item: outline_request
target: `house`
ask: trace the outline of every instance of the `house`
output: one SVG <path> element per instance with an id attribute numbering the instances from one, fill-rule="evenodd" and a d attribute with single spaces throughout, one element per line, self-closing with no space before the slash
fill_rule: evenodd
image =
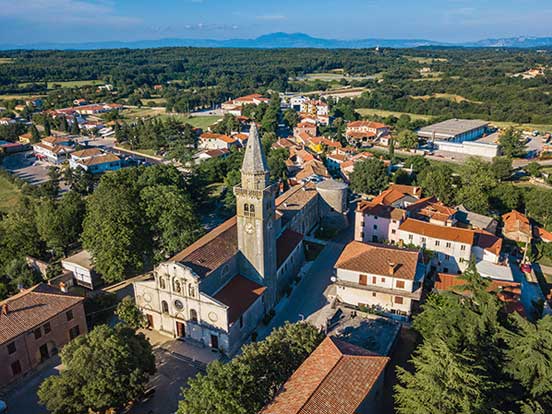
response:
<path id="1" fill-rule="evenodd" d="M 223 158 L 227 157 L 230 153 L 230 151 L 226 149 L 215 149 L 211 150 L 203 150 L 193 155 L 193 159 L 196 164 L 200 164 L 202 162 L 210 159 L 219 158 Z"/>
<path id="2" fill-rule="evenodd" d="M 13 124 L 17 123 L 16 122 L 16 120 L 12 119 L 13 118 L 1 117 L 0 120 L 0 125 L 5 126 Z"/>
<path id="3" fill-rule="evenodd" d="M 286 149 L 290 150 L 292 148 L 296 148 L 297 150 L 297 144 L 289 139 L 287 138 L 279 138 L 272 146 L 273 149 Z"/>
<path id="4" fill-rule="evenodd" d="M 149 280 L 134 282 L 134 289 L 137 305 L 147 317 L 150 327 L 173 337 L 190 339 L 197 343 L 231 354 L 236 352 L 257 326 L 265 314 L 271 310 L 286 291 L 292 279 L 298 272 L 304 262 L 303 238 L 310 230 L 315 228 L 329 208 L 316 189 L 306 185 L 297 186 L 276 199 L 277 185 L 270 183 L 270 174 L 256 125 L 252 124 L 241 170 L 241 183 L 234 188 L 237 207 L 237 214 L 167 261 L 157 266 Z"/>
<path id="5" fill-rule="evenodd" d="M 448 207 L 436 199 L 437 198 L 433 196 L 424 198 L 410 204 L 406 208 L 407 216 L 434 224 L 451 227 L 456 225 L 458 220 L 456 218 L 457 211 L 455 209 Z"/>
<path id="6" fill-rule="evenodd" d="M 365 146 L 384 136 L 389 135 L 390 128 L 386 125 L 382 123 L 370 121 L 352 121 L 347 124 L 346 133 L 346 138 L 350 145 L 361 146 Z"/>
<path id="7" fill-rule="evenodd" d="M 331 178 L 323 162 L 316 159 L 314 159 L 305 163 L 304 163 L 300 171 L 295 176 L 296 180 L 301 181 L 313 181 L 318 182 L 328 178 Z"/>
<path id="8" fill-rule="evenodd" d="M 507 213 L 502 216 L 503 226 L 502 233 L 505 238 L 518 242 L 527 243 L 531 242 L 533 233 L 531 224 L 528 218 L 523 214 L 515 210 Z"/>
<path id="9" fill-rule="evenodd" d="M 260 414 L 376 414 L 382 412 L 379 405 L 383 387 L 385 370 L 390 358 L 378 355 L 350 343 L 331 337 L 326 337 L 322 342 L 291 376 L 282 387 L 273 400 L 262 409 Z"/>
<path id="10" fill-rule="evenodd" d="M 87 105 L 88 103 L 88 101 L 86 99 L 82 98 L 78 99 L 76 99 L 73 101 L 73 105 L 76 106 L 80 106 Z"/>
<path id="11" fill-rule="evenodd" d="M 292 109 L 296 110 L 294 111 L 300 112 L 301 110 L 301 106 L 309 99 L 304 96 L 300 95 L 299 96 L 295 96 L 291 97 L 289 103 Z"/>
<path id="12" fill-rule="evenodd" d="M 252 105 L 259 105 L 263 103 L 266 104 L 270 104 L 270 99 L 264 97 L 260 94 L 253 94 L 249 95 L 230 100 L 226 102 L 222 103 L 221 107 L 224 113 L 230 113 L 236 116 L 241 116 L 241 110 L 243 106 L 247 104 Z"/>
<path id="13" fill-rule="evenodd" d="M 498 221 L 492 217 L 487 216 L 475 213 L 467 209 L 462 205 L 456 207 L 457 212 L 456 216 L 460 224 L 466 225 L 468 227 L 474 229 L 478 229 L 487 231 L 493 234 L 496 234 L 498 225 Z"/>
<path id="14" fill-rule="evenodd" d="M 53 164 L 58 164 L 63 162 L 68 159 L 70 154 L 74 151 L 74 143 L 69 137 L 58 137 L 50 136 L 42 139 L 40 142 L 33 144 L 33 151 L 38 159 L 44 159 Z"/>
<path id="15" fill-rule="evenodd" d="M 408 218 L 399 225 L 398 231 L 390 241 L 397 244 L 418 246 L 434 252 L 432 264 L 437 270 L 446 273 L 458 273 L 466 269 L 471 258 L 475 258 L 476 262 L 483 261 L 498 264 L 502 248 L 502 239 L 490 233 L 478 230 L 471 230 L 454 227 L 446 227 L 410 218 Z"/>
<path id="16" fill-rule="evenodd" d="M 306 134 L 312 136 L 316 136 L 318 131 L 317 125 L 310 122 L 307 122 L 303 121 L 299 123 L 298 123 L 296 127 L 293 129 L 293 133 L 294 137 L 299 137 L 301 133 L 302 134 Z"/>
<path id="17" fill-rule="evenodd" d="M 320 116 L 329 116 L 329 105 L 325 102 L 318 100 L 306 100 L 301 103 L 300 108 L 300 112 L 313 115 Z"/>
<path id="18" fill-rule="evenodd" d="M 71 272 L 73 276 L 74 283 L 80 286 L 93 290 L 101 283 L 100 277 L 96 272 L 92 257 L 89 251 L 83 250 L 69 257 L 62 259 L 61 264 L 64 269 Z"/>
<path id="19" fill-rule="evenodd" d="M 239 146 L 239 142 L 236 138 L 223 134 L 212 133 L 208 132 L 200 135 L 198 144 L 198 148 L 203 149 L 210 149 L 208 150 L 217 149 L 224 149 L 228 150 L 234 147 Z"/>
<path id="20" fill-rule="evenodd" d="M 69 161 L 70 167 L 74 169 L 81 168 L 94 174 L 107 172 L 108 171 L 115 171 L 122 168 L 122 163 L 120 158 L 116 155 L 111 153 L 107 153 L 97 148 L 91 148 L 72 152 Z"/>
<path id="21" fill-rule="evenodd" d="M 534 237 L 541 241 L 545 243 L 551 243 L 552 241 L 552 233 L 543 228 L 539 227 L 535 227 L 534 232 Z"/>
<path id="22" fill-rule="evenodd" d="M 0 388 L 5 386 L 38 368 L 47 360 L 58 353 L 61 348 L 70 341 L 80 335 L 87 333 L 87 328 L 83 303 L 84 298 L 70 294 L 65 293 L 46 284 L 42 283 L 28 289 L 24 290 L 0 303 Z"/>
<path id="23" fill-rule="evenodd" d="M 414 305 L 420 301 L 423 289 L 423 283 L 426 273 L 426 267 L 423 262 L 420 250 L 416 249 L 408 249 L 378 244 L 353 241 L 346 246 L 335 265 L 336 273 L 336 298 L 339 302 L 354 306 L 371 308 L 384 312 L 394 319 L 407 320 L 411 315 Z"/>

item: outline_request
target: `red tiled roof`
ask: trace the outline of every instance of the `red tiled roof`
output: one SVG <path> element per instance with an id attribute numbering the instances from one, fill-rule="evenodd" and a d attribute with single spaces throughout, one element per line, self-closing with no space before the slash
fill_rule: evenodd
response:
<path id="1" fill-rule="evenodd" d="M 422 193 L 422 187 L 412 186 L 407 185 L 395 184 L 394 183 L 389 185 L 389 189 L 393 189 L 402 192 L 402 193 L 411 195 L 415 197 L 420 198 L 420 197 Z"/>
<path id="2" fill-rule="evenodd" d="M 397 220 L 401 220 L 405 218 L 405 211 L 401 209 L 393 207 L 366 201 L 361 201 L 357 207 L 357 211 L 362 213 L 366 215 L 370 215 L 384 218 Z"/>
<path id="3" fill-rule="evenodd" d="M 279 269 L 280 267 L 297 246 L 300 244 L 303 239 L 303 235 L 294 231 L 290 229 L 286 229 L 282 234 L 277 240 L 276 251 L 277 249 L 277 268 Z"/>
<path id="4" fill-rule="evenodd" d="M 455 209 L 448 207 L 443 203 L 438 201 L 435 197 L 431 196 L 420 200 L 413 203 L 406 208 L 407 211 L 416 215 L 430 219 L 433 219 L 445 222 L 451 219 L 455 215 L 457 211 Z"/>
<path id="5" fill-rule="evenodd" d="M 263 294 L 266 289 L 267 288 L 240 275 L 237 275 L 230 280 L 225 286 L 214 295 L 214 299 L 224 304 L 229 307 L 228 312 L 228 322 L 230 324 L 238 320 L 243 313 Z"/>
<path id="6" fill-rule="evenodd" d="M 0 344 L 7 342 L 24 333 L 46 322 L 57 315 L 71 308 L 84 300 L 82 297 L 64 293 L 48 285 L 42 283 L 0 302 L 0 310 L 6 303 L 8 307 L 8 313 L 5 315 L 0 313 Z"/>
<path id="7" fill-rule="evenodd" d="M 536 227 L 535 230 L 536 235 L 543 241 L 548 242 L 552 242 L 552 233 L 543 228 L 539 227 Z"/>
<path id="8" fill-rule="evenodd" d="M 399 228 L 402 231 L 412 233 L 437 239 L 447 240 L 472 245 L 474 244 L 474 238 L 475 232 L 471 230 L 462 229 L 454 227 L 449 227 L 436 225 L 409 218 L 401 224 Z"/>
<path id="9" fill-rule="evenodd" d="M 335 268 L 377 275 L 386 275 L 408 280 L 414 280 L 416 273 L 417 267 L 420 261 L 420 255 L 418 250 L 410 249 L 404 249 L 399 247 L 353 241 L 346 246 L 336 263 Z"/>
<path id="10" fill-rule="evenodd" d="M 357 128 L 364 127 L 378 129 L 388 128 L 388 126 L 382 123 L 375 122 L 371 121 L 364 121 L 360 120 L 362 121 L 354 121 L 350 122 L 347 124 L 347 128 Z"/>
<path id="11" fill-rule="evenodd" d="M 212 139 L 220 140 L 224 142 L 229 143 L 231 144 L 236 142 L 236 139 L 232 137 L 223 134 L 211 133 L 202 133 L 199 138 L 203 140 Z"/>
<path id="12" fill-rule="evenodd" d="M 385 370 L 389 358 L 376 355 L 359 347 L 331 337 L 327 337 L 289 378 L 273 401 L 263 408 L 260 414 L 354 414 Z"/>
<path id="13" fill-rule="evenodd" d="M 389 188 L 381 193 L 372 200 L 373 203 L 385 205 L 390 205 L 398 201 L 406 196 L 406 194 L 393 188 Z"/>
<path id="14" fill-rule="evenodd" d="M 504 232 L 510 233 L 519 231 L 526 234 L 531 235 L 531 226 L 528 218 L 520 212 L 514 210 L 509 213 L 504 214 L 502 217 L 504 224 Z"/>

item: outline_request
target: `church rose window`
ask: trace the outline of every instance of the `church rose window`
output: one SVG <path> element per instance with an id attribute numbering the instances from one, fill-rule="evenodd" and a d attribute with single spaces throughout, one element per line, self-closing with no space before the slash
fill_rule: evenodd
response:
<path id="1" fill-rule="evenodd" d="M 181 311 L 184 307 L 183 303 L 179 300 L 175 300 L 174 305 L 176 309 L 180 311 L 180 309 Z"/>

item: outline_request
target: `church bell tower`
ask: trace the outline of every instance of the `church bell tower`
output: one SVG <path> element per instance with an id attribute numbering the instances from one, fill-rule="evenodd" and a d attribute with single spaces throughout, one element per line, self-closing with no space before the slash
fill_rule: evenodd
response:
<path id="1" fill-rule="evenodd" d="M 276 279 L 276 237 L 274 225 L 276 186 L 270 184 L 269 170 L 256 125 L 252 122 L 241 171 L 241 184 L 234 188 L 234 193 L 236 197 L 237 219 L 238 247 L 241 254 L 240 261 L 240 270 L 245 276 L 257 281 L 267 287 L 265 294 L 265 303 L 269 309 L 275 303 Z"/>

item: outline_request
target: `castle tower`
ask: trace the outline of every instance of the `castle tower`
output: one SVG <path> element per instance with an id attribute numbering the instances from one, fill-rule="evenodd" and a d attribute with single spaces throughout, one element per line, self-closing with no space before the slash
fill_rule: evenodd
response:
<path id="1" fill-rule="evenodd" d="M 241 170 L 241 185 L 234 187 L 237 207 L 237 221 L 238 247 L 241 254 L 240 271 L 246 276 L 261 283 L 267 287 L 265 295 L 265 303 L 269 309 L 275 303 L 276 279 L 276 236 L 274 226 L 275 202 L 276 186 L 270 184 L 270 179 L 268 166 L 256 126 L 253 122 L 251 127 Z"/>

